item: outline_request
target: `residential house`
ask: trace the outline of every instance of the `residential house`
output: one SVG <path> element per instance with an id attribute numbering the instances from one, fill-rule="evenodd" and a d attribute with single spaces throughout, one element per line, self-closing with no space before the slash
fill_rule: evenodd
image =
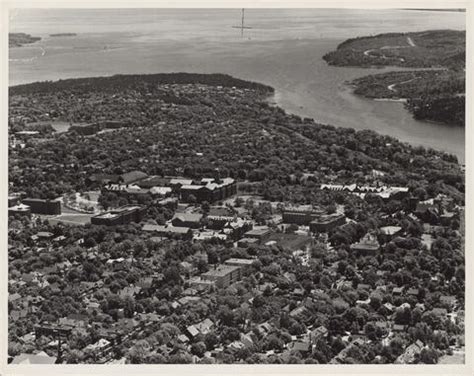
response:
<path id="1" fill-rule="evenodd" d="M 310 340 L 312 344 L 316 343 L 319 339 L 326 338 L 328 334 L 328 329 L 324 326 L 320 326 L 310 332 Z"/>
<path id="2" fill-rule="evenodd" d="M 416 341 L 416 342 L 410 345 L 405 349 L 404 353 L 399 356 L 395 361 L 395 364 L 410 364 L 414 362 L 415 358 L 416 355 L 420 354 L 424 347 L 424 343 L 419 340 Z"/>
<path id="3" fill-rule="evenodd" d="M 187 333 L 190 338 L 192 339 L 198 335 L 200 334 L 204 335 L 210 332 L 211 330 L 214 326 L 214 322 L 208 318 L 196 324 L 192 325 L 191 325 L 186 328 Z"/>

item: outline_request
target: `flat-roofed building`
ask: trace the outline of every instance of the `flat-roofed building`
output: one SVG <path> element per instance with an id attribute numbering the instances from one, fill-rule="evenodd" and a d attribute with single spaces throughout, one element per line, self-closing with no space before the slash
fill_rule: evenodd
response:
<path id="1" fill-rule="evenodd" d="M 77 134 L 86 136 L 88 135 L 92 135 L 100 131 L 101 127 L 99 123 L 90 123 L 88 124 L 76 124 L 72 125 L 69 129 L 69 132 L 76 132 Z"/>
<path id="2" fill-rule="evenodd" d="M 225 261 L 225 263 L 226 265 L 237 266 L 241 267 L 243 269 L 247 269 L 251 266 L 252 266 L 255 260 L 253 259 L 235 258 L 231 258 Z"/>
<path id="3" fill-rule="evenodd" d="M 136 206 L 130 205 L 128 206 L 124 206 L 120 208 L 114 209 L 102 214 L 97 215 L 91 218 L 91 224 L 96 225 L 103 225 L 108 226 L 123 225 L 128 224 L 132 222 L 140 222 L 143 218 L 146 208 L 141 206 Z"/>
<path id="4" fill-rule="evenodd" d="M 309 223 L 310 229 L 311 232 L 316 233 L 328 232 L 336 227 L 346 224 L 346 218 L 344 214 L 333 213 L 335 214 L 329 214 L 321 215 L 317 217 Z"/>
<path id="5" fill-rule="evenodd" d="M 181 200 L 185 202 L 190 202 L 194 201 L 198 202 L 202 202 L 206 201 L 210 203 L 221 200 L 223 200 L 237 193 L 237 188 L 235 180 L 231 178 L 218 179 L 210 178 L 203 178 L 200 182 L 181 185 L 180 190 Z"/>
<path id="6" fill-rule="evenodd" d="M 190 287 L 198 291 L 204 291 L 209 290 L 216 285 L 215 281 L 214 280 L 210 280 L 204 279 L 199 276 L 191 277 L 188 281 Z"/>
<path id="7" fill-rule="evenodd" d="M 229 265 L 221 265 L 214 269 L 209 271 L 205 273 L 201 274 L 201 279 L 210 281 L 214 281 L 216 286 L 220 288 L 224 288 L 241 279 L 242 275 L 241 267 L 237 266 Z"/>
<path id="8" fill-rule="evenodd" d="M 324 214 L 324 210 L 320 209 L 321 208 L 316 208 L 311 205 L 302 205 L 298 206 L 288 207 L 283 210 L 282 217 L 283 223 L 288 223 L 302 225 L 307 225 L 319 216 Z"/>
<path id="9" fill-rule="evenodd" d="M 211 229 L 219 230 L 223 229 L 226 224 L 233 221 L 235 217 L 231 216 L 226 216 L 208 215 L 207 218 L 207 227 Z"/>
<path id="10" fill-rule="evenodd" d="M 255 245 L 259 244 L 259 243 L 258 239 L 252 238 L 247 238 L 247 237 L 240 239 L 237 244 L 239 246 L 237 247 L 245 248 L 249 247 L 251 245 Z"/>
<path id="11" fill-rule="evenodd" d="M 22 203 L 30 207 L 31 213 L 35 214 L 56 215 L 61 214 L 61 201 L 58 199 L 53 200 L 43 199 L 31 198 L 27 198 L 23 200 L 22 199 Z"/>
<path id="12" fill-rule="evenodd" d="M 258 240 L 261 243 L 265 242 L 268 239 L 272 232 L 268 227 L 264 226 L 262 227 L 256 227 L 249 231 L 248 231 L 244 234 L 244 238 L 249 238 Z"/>
<path id="13" fill-rule="evenodd" d="M 176 213 L 172 219 L 171 223 L 172 221 L 173 226 L 180 227 L 197 228 L 201 227 L 201 221 L 203 217 L 203 215 L 199 213 Z"/>
<path id="14" fill-rule="evenodd" d="M 170 237 L 185 237 L 187 236 L 192 237 L 192 232 L 190 228 L 184 227 L 179 227 L 167 226 L 159 225 L 145 224 L 142 229 L 142 230 L 146 232 L 150 232 L 154 233 L 159 236 Z"/>

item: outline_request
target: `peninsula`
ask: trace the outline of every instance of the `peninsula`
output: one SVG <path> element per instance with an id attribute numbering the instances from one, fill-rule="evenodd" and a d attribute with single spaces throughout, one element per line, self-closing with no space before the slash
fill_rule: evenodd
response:
<path id="1" fill-rule="evenodd" d="M 38 41 L 42 39 L 39 37 L 34 37 L 29 34 L 23 33 L 9 33 L 9 47 L 20 47 L 26 44 L 30 44 Z"/>
<path id="2" fill-rule="evenodd" d="M 338 46 L 336 51 L 330 52 L 323 57 L 330 65 L 341 66 L 375 67 L 392 66 L 417 69 L 410 71 L 398 71 L 361 77 L 351 82 L 355 89 L 355 93 L 369 98 L 402 100 L 416 119 L 436 121 L 454 125 L 464 126 L 465 122 L 465 31 L 435 30 L 430 31 L 411 33 L 394 33 L 349 39 Z"/>

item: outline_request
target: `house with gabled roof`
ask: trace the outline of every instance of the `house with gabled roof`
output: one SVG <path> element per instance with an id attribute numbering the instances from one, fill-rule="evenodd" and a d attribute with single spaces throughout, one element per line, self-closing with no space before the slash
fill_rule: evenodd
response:
<path id="1" fill-rule="evenodd" d="M 420 354 L 424 347 L 424 345 L 422 341 L 418 340 L 416 342 L 410 345 L 405 349 L 404 353 L 399 356 L 395 361 L 394 363 L 397 364 L 409 364 L 414 362 L 415 358 L 416 355 Z"/>

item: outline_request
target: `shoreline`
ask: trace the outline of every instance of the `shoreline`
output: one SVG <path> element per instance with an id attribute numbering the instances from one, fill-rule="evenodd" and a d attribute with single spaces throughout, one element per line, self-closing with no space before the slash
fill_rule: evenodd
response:
<path id="1" fill-rule="evenodd" d="M 399 99 L 392 98 L 371 98 L 367 97 L 365 98 L 371 99 L 375 101 L 386 102 L 403 103 L 407 103 L 407 99 L 405 98 L 397 98 Z M 356 95 L 355 93 L 354 95 Z"/>
<path id="2" fill-rule="evenodd" d="M 298 116 L 302 118 L 306 117 L 292 111 L 286 109 L 278 100 L 278 90 L 275 89 L 274 93 L 268 96 L 265 102 L 272 106 L 277 107 L 281 109 L 287 114 Z M 425 145 L 414 142 L 403 141 L 399 138 L 388 134 L 384 134 L 380 132 L 372 131 L 378 135 L 390 137 L 396 139 L 403 144 L 412 147 L 423 147 L 428 150 L 429 149 L 439 152 L 447 154 L 452 154 L 448 152 L 443 150 L 425 146 Z M 369 98 L 362 96 L 356 95 L 351 90 L 351 95 L 368 100 L 393 103 L 396 104 L 405 103 L 400 100 L 398 100 L 387 98 L 386 99 L 382 98 L 379 99 L 375 98 Z M 352 128 L 350 127 L 345 127 L 331 124 L 319 121 L 313 118 L 311 118 L 317 125 L 326 126 L 332 126 L 338 128 Z M 453 154 L 457 159 L 457 163 L 460 167 L 465 165 L 465 159 L 461 159 L 458 155 Z M 432 123 L 437 125 L 446 126 L 450 126 L 446 124 L 433 121 L 427 121 L 423 120 L 422 122 Z M 349 84 L 344 86 L 350 86 Z"/>
<path id="3" fill-rule="evenodd" d="M 269 95 L 265 101 L 270 105 L 278 107 L 287 113 L 298 116 L 302 118 L 311 118 L 316 124 L 332 126 L 338 128 L 353 128 L 349 126 L 337 125 L 319 120 L 313 116 L 303 115 L 284 105 L 278 100 L 280 92 L 279 90 L 270 85 L 264 84 L 261 85 L 269 86 L 274 90 L 272 94 Z M 405 141 L 396 136 L 374 130 L 372 131 L 381 136 L 386 136 L 394 138 L 403 143 L 412 147 L 423 147 L 427 149 L 432 149 L 438 152 L 455 155 L 457 157 L 459 166 L 460 165 L 464 164 L 465 160 L 458 155 L 444 150 L 440 148 L 436 148 L 431 146 L 427 146 L 416 142 Z M 343 86 L 348 87 L 351 95 L 357 98 L 363 98 L 367 100 L 394 103 L 403 103 L 399 100 L 385 99 L 377 100 L 377 98 L 369 98 L 362 96 L 353 93 L 354 85 L 347 81 Z M 122 74 L 114 74 L 112 75 L 108 75 L 88 76 L 72 78 L 58 79 L 51 81 L 54 82 L 70 80 L 91 79 L 99 79 L 105 77 L 117 76 Z M 48 82 L 48 80 L 36 81 L 23 84 L 12 85 L 8 87 L 10 91 L 13 88 Z M 248 80 L 257 84 L 262 84 L 257 80 Z M 163 74 L 161 73 L 147 73 L 144 75 Z M 442 123 L 437 123 L 438 125 L 449 126 L 449 125 Z M 303 105 L 298 107 L 303 110 Z M 174 74 L 172 73 L 163 73 L 166 74 Z M 131 74 L 123 74 L 127 76 Z M 237 79 L 240 78 L 232 76 Z"/>

